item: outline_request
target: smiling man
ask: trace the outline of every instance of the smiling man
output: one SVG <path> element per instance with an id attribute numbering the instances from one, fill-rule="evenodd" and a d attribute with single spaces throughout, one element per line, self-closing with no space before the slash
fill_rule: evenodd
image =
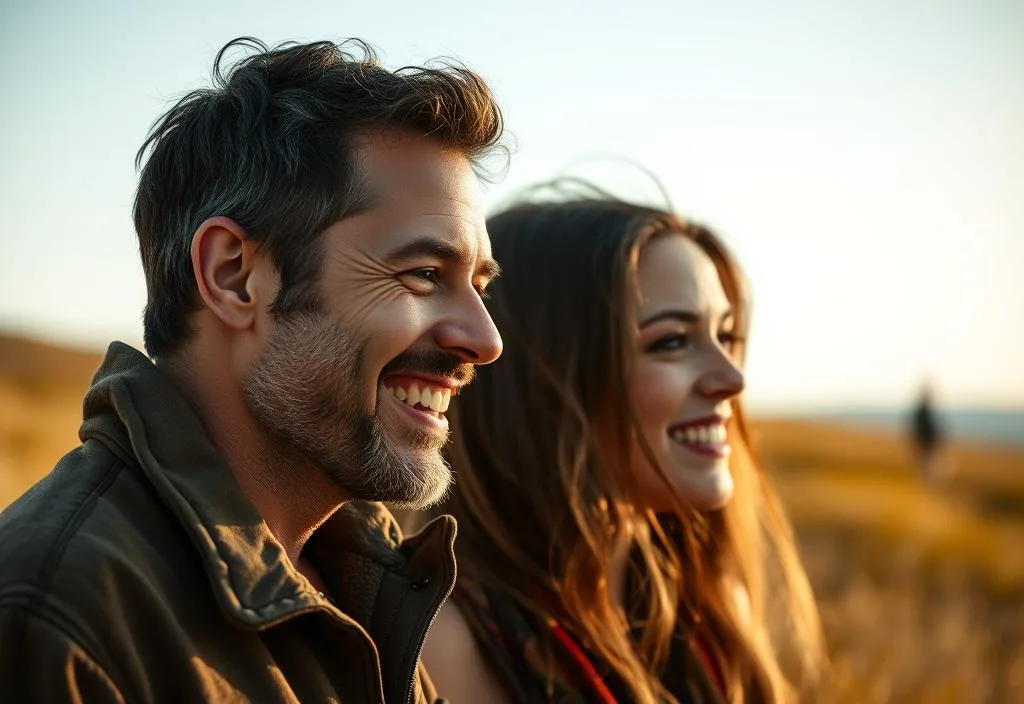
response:
<path id="1" fill-rule="evenodd" d="M 363 43 L 315 43 L 270 49 L 252 40 L 237 40 L 217 56 L 212 89 L 191 92 L 158 121 L 139 154 L 145 162 L 135 203 L 135 221 L 149 295 L 144 321 L 147 356 L 114 342 L 85 399 L 82 445 L 0 516 L 0 689 L 13 701 L 260 701 L 423 702 L 437 696 L 418 662 L 425 632 L 454 583 L 454 522 L 445 516 L 405 542 L 381 501 L 417 509 L 443 497 L 452 478 L 439 452 L 449 436 L 445 412 L 475 368 L 498 357 L 502 343 L 481 299 L 497 268 L 490 254 L 476 174 L 483 158 L 500 148 L 501 115 L 486 86 L 473 72 L 457 67 L 384 70 Z M 245 54 L 224 71 L 227 53 Z"/>

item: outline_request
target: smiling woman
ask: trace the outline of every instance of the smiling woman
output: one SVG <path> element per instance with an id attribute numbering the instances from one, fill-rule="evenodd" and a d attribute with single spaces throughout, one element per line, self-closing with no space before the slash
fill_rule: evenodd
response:
<path id="1" fill-rule="evenodd" d="M 657 234 L 640 251 L 636 275 L 640 295 L 637 354 L 630 368 L 628 386 L 630 401 L 644 444 L 633 442 L 629 466 L 634 468 L 647 505 L 659 510 L 673 510 L 671 496 L 682 496 L 693 509 L 708 510 L 720 508 L 732 497 L 734 485 L 728 462 L 731 449 L 727 427 L 732 417 L 731 401 L 743 390 L 744 380 L 737 355 L 741 341 L 733 308 L 712 259 L 694 240 L 679 233 Z M 643 453 L 649 450 L 657 461 L 649 462 Z M 674 491 L 665 492 L 665 480 Z"/>
<path id="2" fill-rule="evenodd" d="M 712 232 L 669 213 L 604 198 L 520 204 L 488 220 L 495 255 L 504 273 L 492 287 L 491 313 L 506 341 L 503 357 L 484 369 L 452 408 L 453 443 L 448 454 L 457 482 L 448 508 L 459 520 L 459 584 L 429 637 L 424 658 L 441 691 L 455 701 L 629 701 L 644 702 L 787 701 L 817 674 L 821 647 L 816 608 L 772 484 L 754 457 L 741 401 L 748 306 L 742 276 L 727 250 Z"/>

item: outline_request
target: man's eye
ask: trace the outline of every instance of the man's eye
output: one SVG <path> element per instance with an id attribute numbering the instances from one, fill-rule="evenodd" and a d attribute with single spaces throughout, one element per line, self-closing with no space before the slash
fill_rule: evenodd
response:
<path id="1" fill-rule="evenodd" d="M 437 283 L 439 274 L 437 268 L 427 268 L 423 269 L 413 270 L 410 275 L 420 278 L 431 283 Z"/>
<path id="2" fill-rule="evenodd" d="M 662 352 L 682 350 L 689 346 L 689 336 L 685 333 L 673 333 L 661 337 L 648 345 L 647 352 Z"/>
<path id="3" fill-rule="evenodd" d="M 415 293 L 420 293 L 420 294 L 433 292 L 435 288 L 440 282 L 440 272 L 434 266 L 406 271 L 399 275 L 399 280 L 408 288 Z"/>

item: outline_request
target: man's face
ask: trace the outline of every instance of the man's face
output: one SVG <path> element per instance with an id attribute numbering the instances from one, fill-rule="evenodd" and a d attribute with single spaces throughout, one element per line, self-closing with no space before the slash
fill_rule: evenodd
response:
<path id="1" fill-rule="evenodd" d="M 320 311 L 276 317 L 269 341 L 244 381 L 244 394 L 254 415 L 274 436 L 313 459 L 352 498 L 390 502 L 410 507 L 422 507 L 440 500 L 451 483 L 451 474 L 440 453 L 449 435 L 444 413 L 456 392 L 472 378 L 474 365 L 491 363 L 501 353 L 501 340 L 480 296 L 496 272 L 485 227 L 479 187 L 468 160 L 425 139 L 388 133 L 360 138 L 356 159 L 375 198 L 372 208 L 328 227 L 323 235 L 324 259 L 320 284 Z"/>

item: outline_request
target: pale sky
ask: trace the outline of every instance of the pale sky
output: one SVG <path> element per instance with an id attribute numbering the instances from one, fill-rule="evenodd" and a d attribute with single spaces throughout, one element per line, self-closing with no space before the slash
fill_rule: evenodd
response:
<path id="1" fill-rule="evenodd" d="M 3 1 L 0 40 L 3 93 L 0 128 L 0 327 L 59 342 L 100 347 L 112 338 L 140 341 L 145 289 L 129 212 L 137 179 L 133 158 L 152 121 L 183 91 L 205 84 L 216 50 L 235 35 L 251 34 L 266 41 L 365 38 L 392 68 L 441 56 L 456 57 L 484 76 L 495 90 L 518 145 L 505 180 L 487 190 L 492 205 L 533 180 L 550 178 L 580 156 L 607 152 L 636 160 L 659 176 L 680 212 L 715 228 L 733 248 L 753 283 L 755 306 L 748 374 L 749 398 L 762 409 L 904 402 L 926 374 L 936 380 L 946 402 L 1024 406 L 1024 45 L 1024 1 L 816 2 L 621 2 L 610 5 L 533 0 L 503 4 L 458 2 L 153 2 Z M 603 166 L 588 172 L 627 195 L 653 192 L 634 171 Z"/>

